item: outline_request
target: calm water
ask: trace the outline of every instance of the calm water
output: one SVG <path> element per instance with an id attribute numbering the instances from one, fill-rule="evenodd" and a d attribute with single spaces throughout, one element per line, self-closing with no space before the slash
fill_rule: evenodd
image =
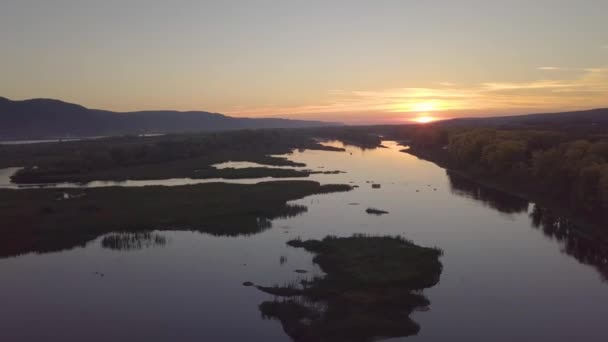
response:
<path id="1" fill-rule="evenodd" d="M 273 220 L 272 228 L 255 235 L 236 237 L 218 237 L 192 232 L 157 232 L 130 236 L 111 234 L 70 250 L 52 253 L 32 253 L 0 260 L 0 301 L 1 341 L 61 340 L 66 341 L 289 341 L 279 323 L 261 318 L 257 305 L 273 297 L 241 284 L 246 280 L 262 285 L 282 284 L 306 276 L 295 273 L 295 269 L 306 269 L 314 274 L 320 272 L 311 263 L 311 255 L 302 250 L 286 247 L 285 242 L 293 237 L 321 238 L 329 234 L 347 236 L 353 233 L 402 234 L 418 244 L 443 248 L 441 283 L 423 292 L 431 300 L 430 311 L 416 313 L 411 317 L 422 326 L 418 336 L 395 340 L 434 341 L 606 341 L 605 321 L 608 316 L 608 254 L 603 246 L 577 237 L 566 220 L 555 217 L 523 200 L 481 187 L 449 175 L 437 166 L 400 152 L 394 143 L 384 142 L 390 148 L 364 151 L 351 148 L 346 153 L 317 151 L 296 152 L 288 158 L 307 164 L 312 169 L 347 170 L 346 174 L 312 176 L 324 183 L 353 183 L 361 186 L 352 192 L 312 196 L 294 202 L 308 207 L 308 212 L 294 218 Z M 369 206 L 389 211 L 388 215 L 374 216 L 364 213 Z M 373 189 L 368 181 L 381 184 L 381 189 Z"/>

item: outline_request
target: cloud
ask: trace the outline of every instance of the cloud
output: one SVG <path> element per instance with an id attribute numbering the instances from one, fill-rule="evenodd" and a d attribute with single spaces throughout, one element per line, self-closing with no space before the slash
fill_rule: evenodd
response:
<path id="1" fill-rule="evenodd" d="M 410 87 L 373 90 L 331 90 L 325 100 L 314 104 L 287 107 L 241 108 L 226 112 L 229 114 L 259 116 L 318 117 L 326 114 L 330 117 L 342 117 L 347 121 L 355 121 L 376 116 L 389 115 L 393 117 L 401 117 L 413 115 L 427 108 L 438 116 L 443 115 L 447 116 L 451 113 L 482 112 L 486 115 L 494 113 L 520 113 L 530 111 L 570 110 L 608 106 L 608 67 L 604 68 L 570 68 L 575 74 L 568 74 L 571 78 L 534 80 L 526 82 L 486 82 L 470 85 L 454 85 L 448 86 L 440 83 L 435 87 Z"/>
<path id="2" fill-rule="evenodd" d="M 563 68 L 549 66 L 545 66 L 543 67 L 539 67 L 538 70 L 542 70 L 551 71 L 560 70 Z"/>
<path id="3" fill-rule="evenodd" d="M 495 83 L 483 83 L 482 85 L 484 90 L 491 91 L 516 90 L 526 89 L 524 90 L 540 89 L 563 88 L 572 87 L 574 84 L 563 81 L 557 80 L 539 80 L 539 81 L 520 83 L 497 82 Z"/>

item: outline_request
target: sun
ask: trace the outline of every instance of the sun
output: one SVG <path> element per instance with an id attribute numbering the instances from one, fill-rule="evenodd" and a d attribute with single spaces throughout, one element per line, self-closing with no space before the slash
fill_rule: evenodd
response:
<path id="1" fill-rule="evenodd" d="M 417 123 L 424 124 L 433 122 L 437 120 L 438 119 L 430 116 L 421 116 L 419 117 L 414 118 L 411 120 Z"/>

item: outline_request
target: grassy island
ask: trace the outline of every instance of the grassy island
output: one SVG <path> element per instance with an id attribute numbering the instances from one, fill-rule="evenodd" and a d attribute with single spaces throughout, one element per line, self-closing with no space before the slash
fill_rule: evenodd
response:
<path id="1" fill-rule="evenodd" d="M 0 256 L 14 255 L 33 251 L 40 252 L 53 251 L 81 245 L 103 234 L 117 231 L 140 232 L 154 230 L 193 230 L 216 235 L 228 235 L 255 234 L 270 227 L 270 220 L 280 217 L 295 216 L 308 210 L 305 206 L 288 204 L 287 202 L 315 194 L 352 190 L 350 185 L 324 185 L 311 181 L 278 181 L 247 184 L 211 183 L 170 187 L 162 186 L 89 188 L 85 189 L 56 189 L 0 190 L 0 216 L 3 220 L 0 232 L 13 238 L 0 241 Z"/>
<path id="2" fill-rule="evenodd" d="M 419 292 L 438 283 L 442 268 L 439 258 L 442 254 L 441 249 L 420 247 L 400 237 L 377 237 L 357 235 L 345 238 L 327 237 L 322 240 L 290 240 L 288 245 L 315 253 L 314 261 L 326 275 L 303 281 L 298 285 L 266 287 L 260 286 L 256 288 L 283 299 L 265 302 L 260 305 L 261 314 L 266 318 L 278 319 L 288 335 L 296 341 L 371 341 L 381 337 L 401 337 L 416 334 L 420 328 L 408 315 L 417 308 L 429 306 L 429 301 Z"/>

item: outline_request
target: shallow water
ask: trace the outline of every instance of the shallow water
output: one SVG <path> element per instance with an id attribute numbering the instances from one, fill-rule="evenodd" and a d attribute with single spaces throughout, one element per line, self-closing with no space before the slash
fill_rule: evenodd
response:
<path id="1" fill-rule="evenodd" d="M 442 247 L 444 268 L 439 284 L 423 292 L 431 300 L 430 311 L 416 313 L 411 317 L 422 326 L 418 336 L 393 340 L 437 341 L 605 341 L 605 319 L 608 315 L 608 254 L 602 245 L 579 238 L 563 219 L 554 219 L 524 200 L 484 188 L 453 176 L 435 165 L 401 152 L 395 143 L 385 142 L 386 149 L 364 150 L 347 147 L 347 152 L 307 151 L 294 153 L 288 157 L 313 169 L 346 170 L 346 174 L 310 176 L 325 183 L 352 183 L 361 186 L 351 192 L 312 196 L 294 202 L 308 207 L 308 211 L 300 216 L 272 221 L 272 228 L 255 235 L 235 237 L 218 237 L 192 232 L 154 232 L 150 237 L 121 239 L 100 237 L 82 246 L 55 253 L 32 253 L 0 260 L 0 301 L 1 341 L 59 340 L 72 341 L 143 340 L 148 341 L 289 341 L 279 323 L 261 318 L 257 305 L 273 297 L 241 284 L 246 280 L 262 285 L 282 284 L 320 272 L 311 263 L 311 255 L 302 250 L 288 247 L 285 242 L 294 237 L 321 238 L 329 234 L 347 236 L 353 233 L 384 234 L 401 234 L 420 245 Z M 369 206 L 390 212 L 382 216 L 368 215 L 365 211 Z M 312 272 L 304 275 L 295 273 L 296 268 Z M 381 185 L 379 189 L 372 188 L 372 182 Z"/>
<path id="2" fill-rule="evenodd" d="M 157 185 L 164 186 L 172 186 L 189 185 L 219 182 L 241 184 L 253 184 L 265 181 L 288 180 L 298 180 L 307 179 L 306 177 L 292 178 L 276 178 L 268 177 L 254 178 L 234 179 L 212 178 L 204 179 L 182 178 L 177 178 L 157 180 L 136 180 L 114 181 L 95 181 L 84 183 L 71 183 L 73 182 L 57 183 L 25 184 L 15 184 L 10 182 L 10 174 L 7 181 L 1 181 L 2 173 L 4 169 L 0 171 L 0 188 L 9 189 L 23 189 L 46 188 L 70 189 L 85 188 L 112 187 L 134 187 L 153 186 Z"/>
<path id="3" fill-rule="evenodd" d="M 214 167 L 218 169 L 233 168 L 237 169 L 244 168 L 251 168 L 260 167 L 268 168 L 291 169 L 307 169 L 307 167 L 296 167 L 288 166 L 266 165 L 252 162 L 234 161 L 231 161 L 212 165 Z"/>

